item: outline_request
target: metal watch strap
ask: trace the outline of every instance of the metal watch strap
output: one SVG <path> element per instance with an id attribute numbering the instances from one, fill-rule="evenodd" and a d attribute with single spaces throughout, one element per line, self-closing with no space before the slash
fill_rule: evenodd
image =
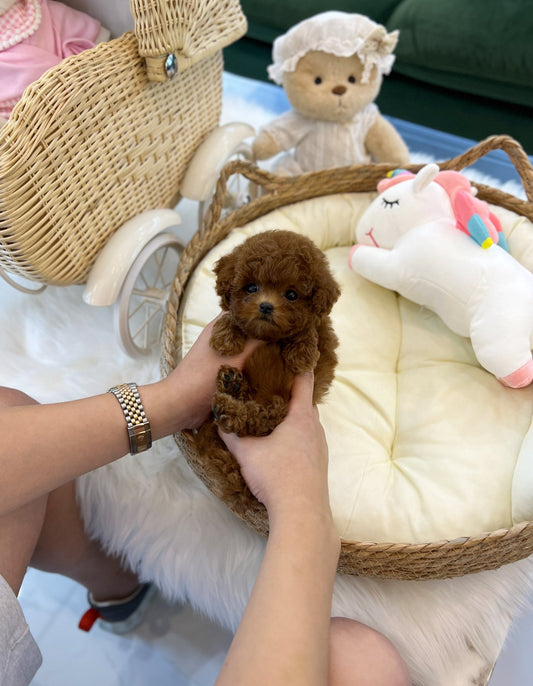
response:
<path id="1" fill-rule="evenodd" d="M 108 392 L 114 394 L 118 401 L 123 411 L 126 422 L 131 454 L 135 454 L 149 449 L 152 444 L 151 430 L 150 423 L 147 418 L 138 391 L 137 384 L 133 383 L 126 383 L 110 388 Z"/>

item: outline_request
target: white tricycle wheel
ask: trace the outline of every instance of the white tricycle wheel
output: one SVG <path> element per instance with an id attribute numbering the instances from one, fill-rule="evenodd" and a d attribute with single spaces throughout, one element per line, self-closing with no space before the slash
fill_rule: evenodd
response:
<path id="1" fill-rule="evenodd" d="M 126 353 L 134 358 L 149 354 L 160 344 L 162 326 L 167 302 L 178 264 L 184 246 L 176 236 L 170 233 L 161 233 L 152 238 L 144 247 L 134 261 L 126 277 L 114 310 L 115 325 L 119 335 L 121 344 Z"/>

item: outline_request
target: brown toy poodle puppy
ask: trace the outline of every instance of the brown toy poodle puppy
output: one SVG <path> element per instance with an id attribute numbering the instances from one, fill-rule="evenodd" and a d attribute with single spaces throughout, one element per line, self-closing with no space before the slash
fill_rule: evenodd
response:
<path id="1" fill-rule="evenodd" d="M 291 231 L 277 230 L 263 232 L 248 239 L 218 261 L 214 269 L 217 279 L 216 287 L 224 313 L 216 322 L 211 337 L 211 346 L 225 356 L 241 351 L 247 337 L 264 341 L 249 357 L 243 371 L 227 366 L 221 366 L 217 379 L 217 389 L 213 397 L 213 418 L 204 423 L 197 432 L 184 432 L 180 443 L 192 468 L 209 489 L 234 512 L 261 534 L 266 535 L 268 531 L 268 516 L 264 507 L 250 492 L 242 476 L 238 464 L 219 436 L 217 424 L 226 432 L 258 436 L 269 434 L 286 415 L 294 376 L 303 371 L 314 369 L 314 402 L 318 403 L 327 391 L 333 379 L 337 358 L 335 351 L 338 341 L 331 325 L 329 314 L 340 293 L 323 252 L 309 239 Z"/>
<path id="2" fill-rule="evenodd" d="M 217 278 L 216 287 L 225 314 L 215 323 L 210 344 L 221 355 L 232 355 L 241 351 L 248 337 L 265 341 L 250 357 L 242 371 L 228 366 L 221 367 L 217 380 L 217 390 L 213 399 L 213 411 L 216 422 L 224 432 L 258 436 L 269 434 L 286 416 L 294 375 L 313 368 L 315 377 L 314 402 L 319 402 L 326 392 L 333 378 L 337 359 L 335 351 L 338 342 L 328 315 L 341 292 L 330 271 L 325 255 L 309 238 L 290 231 L 270 230 L 253 236 L 218 261 L 214 269 Z"/>

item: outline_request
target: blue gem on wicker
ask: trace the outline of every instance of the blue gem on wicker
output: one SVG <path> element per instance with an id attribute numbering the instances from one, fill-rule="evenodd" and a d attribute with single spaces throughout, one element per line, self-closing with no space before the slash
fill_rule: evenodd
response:
<path id="1" fill-rule="evenodd" d="M 174 54 L 170 53 L 167 57 L 165 61 L 164 66 L 165 72 L 168 78 L 171 79 L 175 77 L 178 72 L 178 67 L 177 60 Z"/>

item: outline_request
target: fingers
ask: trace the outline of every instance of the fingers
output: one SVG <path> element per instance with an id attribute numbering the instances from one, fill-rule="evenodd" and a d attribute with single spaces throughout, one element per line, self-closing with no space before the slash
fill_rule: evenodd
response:
<path id="1" fill-rule="evenodd" d="M 235 458 L 240 466 L 243 467 L 243 460 L 246 464 L 246 458 L 251 459 L 250 455 L 255 455 L 260 447 L 253 442 L 265 440 L 264 438 L 250 437 L 239 437 L 233 433 L 229 434 L 224 432 L 218 427 L 218 434 L 230 452 Z"/>
<path id="2" fill-rule="evenodd" d="M 258 347 L 264 344 L 264 342 L 256 339 L 247 339 L 243 351 L 234 359 L 242 366 L 245 362 Z"/>
<path id="3" fill-rule="evenodd" d="M 292 414 L 296 411 L 303 410 L 313 407 L 314 374 L 310 371 L 296 376 L 292 385 L 288 414 Z M 234 453 L 238 445 L 242 442 L 235 434 L 226 434 L 219 427 L 218 432 L 220 436 L 225 443 L 230 452 Z M 250 341 L 253 344 L 259 345 L 261 341 Z"/>
<path id="4" fill-rule="evenodd" d="M 291 397 L 289 407 L 289 412 L 297 408 L 307 408 L 313 404 L 314 379 L 314 375 L 312 371 L 308 371 L 298 375 L 295 377 L 291 391 Z"/>
<path id="5" fill-rule="evenodd" d="M 220 437 L 223 441 L 228 449 L 232 454 L 235 454 L 236 450 L 239 440 L 236 434 L 232 434 L 224 433 L 220 427 L 218 429 L 218 433 Z"/>

